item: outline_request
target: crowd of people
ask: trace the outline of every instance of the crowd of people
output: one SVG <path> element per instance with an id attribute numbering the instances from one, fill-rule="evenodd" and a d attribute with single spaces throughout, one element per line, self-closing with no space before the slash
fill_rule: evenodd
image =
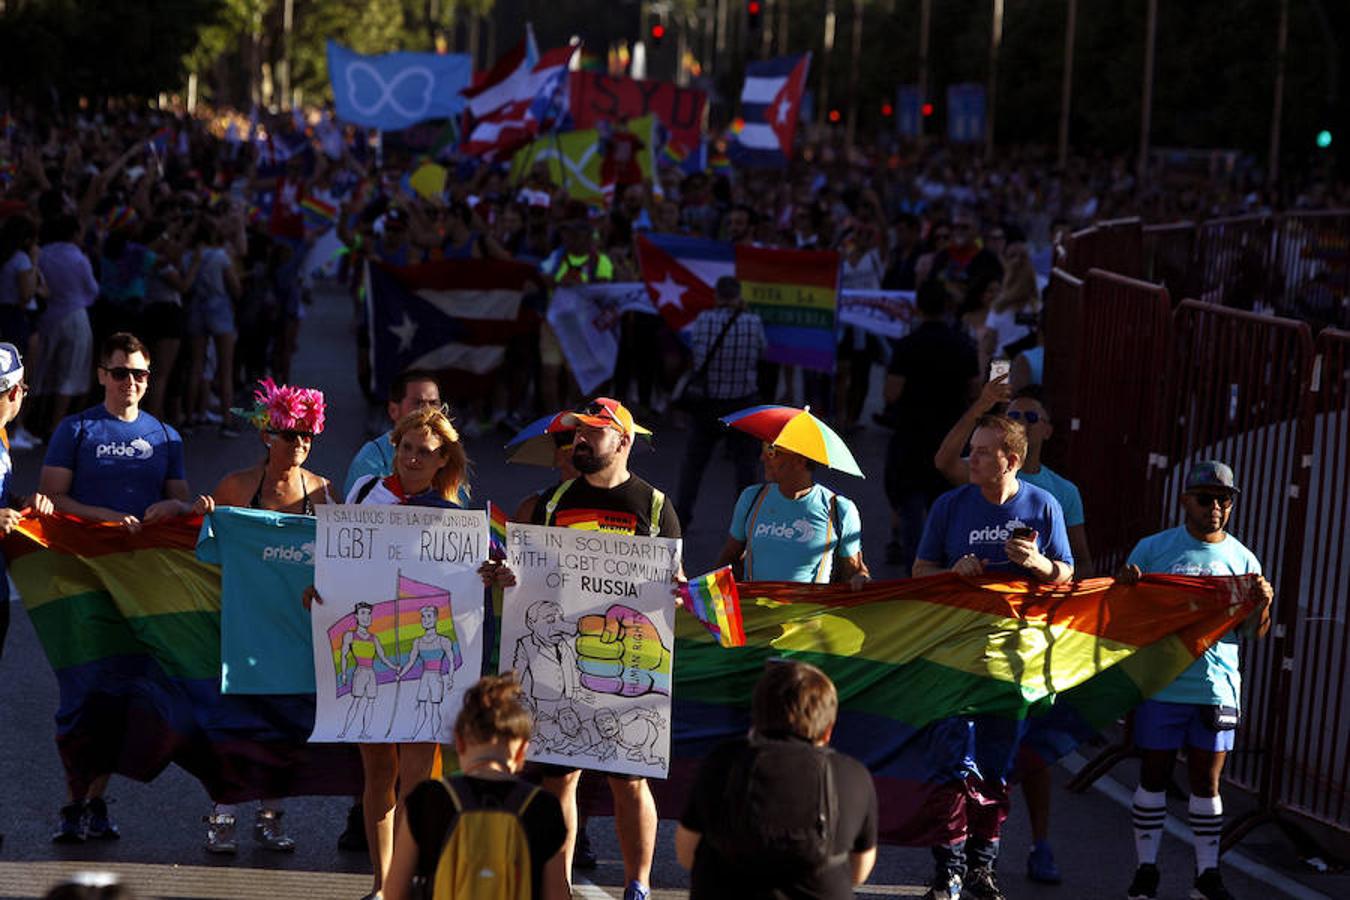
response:
<path id="1" fill-rule="evenodd" d="M 946 148 L 904 158 L 845 154 L 827 143 L 808 146 L 787 173 L 662 171 L 652 183 L 618 183 L 610 210 L 579 204 L 541 168 L 513 185 L 502 168 L 457 161 L 443 195 L 427 199 L 402 186 L 414 159 L 321 117 L 270 117 L 258 142 L 206 119 L 125 109 L 58 119 L 8 118 L 0 216 L 0 406 L 15 453 L 47 445 L 37 495 L 0 513 L 0 529 L 15 528 L 19 510 L 59 511 L 128 528 L 231 505 L 307 514 L 319 503 L 456 505 L 470 496 L 464 433 L 564 410 L 558 484 L 521 504 L 520 520 L 586 527 L 567 512 L 604 513 L 607 529 L 677 538 L 693 517 L 700 481 L 729 411 L 804 393 L 844 434 L 861 427 L 874 366 L 887 370 L 880 425 L 894 429 L 884 474 L 894 519 L 886 559 L 914 575 L 1005 573 L 1057 583 L 1093 571 L 1078 490 L 1040 460 L 1052 423 L 1041 393 L 1039 275 L 1063 231 L 1105 215 L 1217 212 L 1266 203 L 1262 195 L 1202 185 L 1172 192 L 1138 188 L 1121 160 L 1078 163 L 1062 173 L 1016 154 L 988 164 Z M 358 274 L 365 259 L 401 266 L 440 259 L 506 258 L 535 263 L 548 284 L 638 281 L 633 241 L 645 229 L 772 247 L 838 249 L 844 288 L 914 290 L 918 323 L 894 343 L 848 328 L 838 333 L 838 378 L 803 376 L 760 364 L 765 332 L 732 278 L 717 283 L 718 305 L 695 321 L 687 347 L 655 317 L 626 314 L 612 394 L 582 404 L 548 327 L 522 347 L 492 396 L 445 396 L 434 372 L 400 373 L 388 398 L 370 396 L 369 369 L 357 373 L 371 403 L 383 402 L 392 428 L 359 450 L 341 488 L 303 467 L 323 423 L 323 395 L 306 393 L 307 412 L 250 417 L 266 459 L 229 475 L 209 494 L 193 495 L 184 474 L 182 437 L 207 426 L 236 438 L 235 394 L 260 382 L 260 396 L 287 384 L 311 295 L 310 251 L 330 227 L 348 249 L 337 272 L 352 288 L 358 359 L 369 365 Z M 876 801 L 858 763 L 826 752 L 839 700 L 827 677 L 805 665 L 771 666 L 753 699 L 751 736 L 708 762 L 681 818 L 675 853 L 693 872 L 694 896 L 715 896 L 738 871 L 774 872 L 784 896 L 847 896 L 875 860 Z M 454 732 L 464 777 L 428 784 L 435 749 L 427 745 L 361 744 L 365 789 L 353 818 L 373 865 L 372 896 L 407 897 L 414 883 L 469 877 L 444 861 L 441 838 L 477 807 L 509 808 L 521 825 L 532 896 L 566 896 L 572 865 L 587 862 L 575 769 L 538 770 L 543 794 L 517 784 L 529 735 L 512 679 L 491 678 L 471 690 Z M 731 435 L 738 494 L 719 561 L 754 579 L 860 583 L 869 578 L 856 504 L 815 482 L 814 463 L 797 452 Z M 1134 803 L 1140 866 L 1129 896 L 1155 897 L 1163 770 L 1180 746 L 1190 747 L 1198 890 L 1211 900 L 1228 897 L 1217 869 L 1218 783 L 1232 728 L 1207 711 L 1236 709 L 1236 651 L 1222 644 L 1170 696 L 1153 699 L 1139 737 L 1147 762 Z M 1259 574 L 1257 561 L 1223 530 L 1238 487 L 1226 465 L 1199 465 L 1187 479 L 1182 527 L 1139 545 L 1122 580 L 1147 572 Z M 1008 790 L 994 775 L 949 786 L 964 813 L 935 851 L 932 898 L 1001 898 L 995 867 Z M 687 403 L 692 435 L 674 499 L 629 470 L 628 455 L 653 415 L 665 412 L 681 371 L 701 378 L 705 392 Z M 658 811 L 644 779 L 609 775 L 628 899 L 649 896 Z M 802 772 L 812 772 L 842 799 L 828 835 L 814 842 L 754 830 L 769 809 L 784 821 L 808 820 L 820 810 L 798 803 Z M 62 805 L 56 841 L 117 838 L 104 797 L 106 773 Z M 1048 787 L 1027 783 L 1037 841 L 1028 872 L 1041 881 L 1059 880 L 1045 830 Z M 271 850 L 293 849 L 274 800 L 257 809 L 254 835 Z M 207 849 L 233 852 L 237 809 L 216 806 L 207 817 Z M 743 815 L 720 815 L 728 777 L 747 777 Z M 484 565 L 484 582 L 507 586 L 515 576 L 503 564 Z M 799 520 L 812 524 L 809 542 L 780 539 Z"/>

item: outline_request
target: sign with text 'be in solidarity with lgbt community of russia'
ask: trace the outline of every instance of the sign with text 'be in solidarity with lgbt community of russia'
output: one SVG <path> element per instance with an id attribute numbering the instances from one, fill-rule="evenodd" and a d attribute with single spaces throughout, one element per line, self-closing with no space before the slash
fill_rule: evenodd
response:
<path id="1" fill-rule="evenodd" d="M 488 523 L 486 511 L 404 506 L 343 504 L 316 507 L 315 585 L 322 599 L 311 610 L 317 704 L 313 741 L 365 743 L 450 742 L 464 692 L 480 675 L 483 655 L 484 589 L 476 570 L 488 554 Z"/>
<path id="2" fill-rule="evenodd" d="M 630 536 L 585 530 L 510 524 L 507 532 L 508 562 L 518 582 L 503 593 L 501 669 L 518 671 L 536 722 L 529 759 L 584 769 L 662 778 L 669 772 L 672 727 L 671 694 L 674 641 L 674 601 L 671 581 L 680 564 L 681 540 Z"/>

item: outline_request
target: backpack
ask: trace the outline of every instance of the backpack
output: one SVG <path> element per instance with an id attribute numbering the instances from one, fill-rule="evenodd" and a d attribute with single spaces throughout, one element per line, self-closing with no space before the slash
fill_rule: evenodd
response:
<path id="1" fill-rule="evenodd" d="M 831 749 L 799 740 L 752 739 L 731 768 L 726 788 L 722 824 L 710 838 L 714 847 L 729 863 L 780 877 L 799 878 L 846 861 L 847 853 L 831 854 L 838 817 L 838 796 L 835 788 Z M 814 797 L 816 802 L 805 806 L 800 801 L 805 797 Z"/>
<path id="2" fill-rule="evenodd" d="M 519 781 L 498 805 L 493 797 L 479 798 L 464 775 L 440 780 L 455 809 L 455 816 L 443 841 L 434 873 L 421 896 L 434 900 L 514 900 L 533 897 L 531 857 L 529 842 L 520 817 L 541 788 Z"/>

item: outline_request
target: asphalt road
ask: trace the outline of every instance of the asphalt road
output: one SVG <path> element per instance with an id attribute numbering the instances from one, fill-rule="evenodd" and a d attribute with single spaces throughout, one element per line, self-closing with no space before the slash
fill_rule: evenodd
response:
<path id="1" fill-rule="evenodd" d="M 204 790 L 181 770 L 169 769 L 148 785 L 115 777 L 109 792 L 122 840 L 63 848 L 49 843 L 64 785 L 53 737 L 57 686 L 21 606 L 17 605 L 0 669 L 0 754 L 0 897 L 35 897 L 57 879 L 74 870 L 113 869 L 144 895 L 191 898 L 244 898 L 302 894 L 313 899 L 361 897 L 368 889 L 366 857 L 335 850 L 348 803 L 338 798 L 303 798 L 288 802 L 287 824 L 299 846 L 288 856 L 257 849 L 243 833 L 239 855 L 226 861 L 203 852 L 201 818 L 210 807 Z M 1008 898 L 1122 898 L 1134 865 L 1129 812 L 1118 800 L 1134 788 L 1133 765 L 1127 763 L 1087 794 L 1055 793 L 1053 837 L 1066 883 L 1057 887 L 1036 886 L 1023 876 L 1030 835 L 1020 801 L 1007 826 L 1000 876 Z M 316 443 L 309 467 L 340 482 L 351 454 L 366 437 L 371 418 L 357 389 L 347 300 L 335 289 L 321 290 L 304 326 L 294 382 L 323 388 L 328 400 L 327 430 Z M 1350 896 L 1350 877 L 1313 874 L 1272 828 L 1255 833 L 1225 861 L 1225 880 L 1238 898 Z M 865 551 L 878 577 L 894 577 L 880 561 L 889 519 L 880 480 L 886 433 L 871 426 L 848 438 L 862 466 L 872 477 L 865 482 L 843 476 L 823 479 L 860 503 L 864 523 Z M 493 433 L 467 439 L 474 466 L 474 500 L 492 499 L 510 509 L 527 492 L 547 485 L 548 472 L 505 464 L 500 449 L 506 435 Z M 706 472 L 697 522 L 686 538 L 686 570 L 705 571 L 719 550 L 733 497 L 731 464 L 718 456 Z M 254 460 L 261 451 L 253 434 L 226 440 L 210 432 L 187 438 L 188 475 L 195 490 L 210 489 L 224 473 Z M 886 847 L 862 896 L 921 896 L 931 868 L 927 850 Z M 635 455 L 633 469 L 673 495 L 685 436 L 665 420 L 649 424 L 658 432 L 654 452 Z M 579 897 L 619 897 L 623 872 L 610 819 L 591 823 L 591 837 L 602 860 L 599 869 L 577 883 Z M 672 834 L 677 810 L 664 810 L 653 882 L 660 897 L 684 896 L 687 879 L 674 860 Z M 1189 891 L 1193 862 L 1189 845 L 1169 834 L 1162 847 L 1163 897 L 1185 897 Z M 17 491 L 31 490 L 36 481 L 40 452 L 16 456 Z M 1241 797 L 1228 797 L 1229 810 L 1241 808 Z M 1069 775 L 1057 768 L 1060 787 Z"/>

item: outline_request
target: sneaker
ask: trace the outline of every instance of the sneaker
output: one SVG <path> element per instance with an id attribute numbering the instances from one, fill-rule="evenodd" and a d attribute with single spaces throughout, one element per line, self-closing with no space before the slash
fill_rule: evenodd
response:
<path id="1" fill-rule="evenodd" d="M 960 875 L 955 873 L 942 873 L 936 875 L 928 890 L 923 897 L 923 900 L 960 900 L 962 893 L 962 879 Z"/>
<path id="2" fill-rule="evenodd" d="M 120 830 L 110 819 L 105 798 L 97 797 L 88 800 L 85 805 L 86 827 L 86 836 L 93 839 L 114 840 L 120 838 Z"/>
<path id="3" fill-rule="evenodd" d="M 1127 892 L 1127 900 L 1153 900 L 1157 897 L 1160 880 L 1160 872 L 1155 864 L 1140 864 L 1137 869 Z"/>
<path id="4" fill-rule="evenodd" d="M 1200 873 L 1195 880 L 1190 895 L 1191 900 L 1234 900 L 1233 895 L 1227 890 L 1222 881 L 1219 869 L 1215 868 L 1209 868 Z"/>
<path id="5" fill-rule="evenodd" d="M 283 815 L 282 811 L 263 809 L 259 809 L 256 816 L 254 827 L 254 837 L 257 842 L 266 849 L 282 852 L 291 852 L 295 850 L 295 841 L 287 835 L 280 821 Z"/>
<path id="6" fill-rule="evenodd" d="M 961 896 L 972 898 L 976 900 L 1006 900 L 1005 896 L 998 887 L 993 870 L 987 867 L 981 866 L 973 868 L 969 871 L 962 887 Z"/>
<path id="7" fill-rule="evenodd" d="M 629 882 L 623 893 L 623 900 L 650 900 L 650 888 L 637 880 Z"/>
<path id="8" fill-rule="evenodd" d="M 203 821 L 207 826 L 206 839 L 204 843 L 204 849 L 211 853 L 232 855 L 236 853 L 238 848 L 236 837 L 236 817 L 231 814 L 212 814 L 203 817 Z"/>
<path id="9" fill-rule="evenodd" d="M 78 801 L 61 807 L 59 827 L 53 834 L 51 839 L 53 843 L 67 844 L 81 843 L 85 840 L 84 817 L 84 804 Z"/>
<path id="10" fill-rule="evenodd" d="M 344 830 L 337 840 L 338 849 L 342 851 L 364 853 L 368 852 L 368 848 L 364 825 L 364 821 L 362 804 L 358 801 L 352 804 L 348 812 L 346 825 Z"/>
<path id="11" fill-rule="evenodd" d="M 1062 882 L 1062 875 L 1056 864 L 1052 849 L 1048 841 L 1041 841 L 1033 844 L 1027 863 L 1027 877 L 1032 881 L 1048 884 L 1058 884 Z"/>
<path id="12" fill-rule="evenodd" d="M 579 829 L 574 852 L 573 867 L 582 870 L 592 870 L 598 867 L 598 859 L 590 843 L 586 829 L 583 827 Z"/>

